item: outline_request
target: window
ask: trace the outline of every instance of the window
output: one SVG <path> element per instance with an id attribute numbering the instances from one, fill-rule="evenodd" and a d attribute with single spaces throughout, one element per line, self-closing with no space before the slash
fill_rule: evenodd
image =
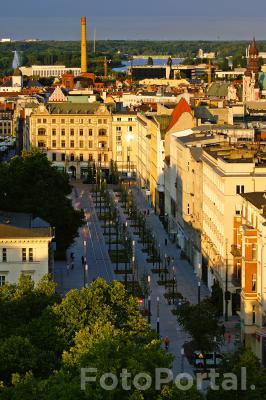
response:
<path id="1" fill-rule="evenodd" d="M 33 248 L 29 248 L 29 262 L 33 262 Z"/>
<path id="2" fill-rule="evenodd" d="M 74 129 L 71 129 L 70 131 L 70 135 L 73 136 L 74 136 L 74 132 L 75 134 Z"/>
<path id="3" fill-rule="evenodd" d="M 104 154 L 104 162 L 106 162 L 107 164 L 108 160 L 108 155 L 106 154 Z"/>
<path id="4" fill-rule="evenodd" d="M 102 124 L 102 119 L 98 119 L 98 124 Z"/>
<path id="5" fill-rule="evenodd" d="M 121 122 L 121 118 L 119 116 L 117 119 L 118 122 Z"/>
<path id="6" fill-rule="evenodd" d="M 74 119 L 70 119 L 70 123 L 73 124 L 74 123 Z"/>
<path id="7" fill-rule="evenodd" d="M 131 126 L 128 127 L 128 132 L 132 132 L 133 131 L 133 127 Z"/>
<path id="8" fill-rule="evenodd" d="M 55 136 L 56 134 L 56 129 L 52 129 L 52 135 Z"/>
<path id="9" fill-rule="evenodd" d="M 65 123 L 65 119 L 61 119 L 61 124 L 64 124 Z"/>
<path id="10" fill-rule="evenodd" d="M 103 122 L 105 124 L 107 124 L 107 119 L 104 119 Z"/>
<path id="11" fill-rule="evenodd" d="M 257 277 L 255 273 L 253 274 L 252 275 L 252 292 L 256 292 L 257 281 Z"/>
<path id="12" fill-rule="evenodd" d="M 93 160 L 93 155 L 90 153 L 88 157 L 88 160 L 91 161 Z"/>
<path id="13" fill-rule="evenodd" d="M 65 129 L 61 129 L 61 135 L 64 136 L 65 134 Z"/>
<path id="14" fill-rule="evenodd" d="M 39 128 L 38 131 L 38 135 L 42 136 L 46 135 L 46 130 L 43 128 Z"/>
<path id="15" fill-rule="evenodd" d="M 83 148 L 84 147 L 84 143 L 85 142 L 81 141 L 79 143 L 80 148 Z"/>
<path id="16" fill-rule="evenodd" d="M 0 275 L 0 286 L 4 286 L 5 285 L 5 281 L 6 277 L 4 275 Z"/>
<path id="17" fill-rule="evenodd" d="M 118 127 L 117 125 L 116 130 L 117 132 L 121 132 L 121 127 Z"/>
<path id="18" fill-rule="evenodd" d="M 27 257 L 26 248 L 22 248 L 22 262 L 26 262 L 27 261 Z"/>
<path id="19" fill-rule="evenodd" d="M 43 123 L 47 123 L 47 120 L 45 119 L 43 119 Z"/>
<path id="20" fill-rule="evenodd" d="M 107 133 L 105 129 L 100 129 L 99 132 L 99 136 L 106 136 L 106 132 Z"/>
<path id="21" fill-rule="evenodd" d="M 65 141 L 63 141 L 65 140 L 61 141 L 61 147 L 64 148 L 65 148 Z"/>
<path id="22" fill-rule="evenodd" d="M 73 148 L 74 148 L 75 144 L 75 143 L 72 139 L 70 142 L 70 147 Z"/>
<path id="23" fill-rule="evenodd" d="M 92 136 L 93 134 L 93 130 L 91 129 L 89 129 L 89 136 Z"/>
<path id="24" fill-rule="evenodd" d="M 52 153 L 52 161 L 56 161 L 57 160 L 57 156 L 56 153 Z"/>
<path id="25" fill-rule="evenodd" d="M 245 192 L 244 187 L 244 185 L 237 185 L 236 188 L 236 192 L 237 194 L 241 194 Z"/>
<path id="26" fill-rule="evenodd" d="M 187 213 L 189 216 L 190 212 L 190 205 L 188 202 L 187 207 Z"/>
<path id="27" fill-rule="evenodd" d="M 73 153 L 70 155 L 70 161 L 75 161 L 75 157 Z"/>
<path id="28" fill-rule="evenodd" d="M 37 119 L 37 123 L 41 123 L 41 119 Z"/>
<path id="29" fill-rule="evenodd" d="M 79 158 L 82 163 L 83 160 L 83 153 L 82 155 L 81 153 Z"/>
<path id="30" fill-rule="evenodd" d="M 101 162 L 101 158 L 102 160 L 101 154 L 98 154 L 98 162 L 102 163 Z"/>
<path id="31" fill-rule="evenodd" d="M 252 323 L 255 324 L 256 322 L 256 308 L 254 304 L 252 307 Z"/>
<path id="32" fill-rule="evenodd" d="M 121 140 L 121 135 L 117 135 L 116 138 L 117 142 L 120 142 Z"/>
<path id="33" fill-rule="evenodd" d="M 41 141 L 38 141 L 38 147 L 40 148 L 44 148 L 45 146 L 45 142 Z"/>
<path id="34" fill-rule="evenodd" d="M 65 154 L 63 154 L 65 153 L 61 154 L 61 161 L 65 161 Z"/>
<path id="35" fill-rule="evenodd" d="M 52 119 L 52 123 L 55 124 L 56 123 L 56 119 Z"/>
<path id="36" fill-rule="evenodd" d="M 90 140 L 88 144 L 90 145 L 87 147 L 92 148 L 93 146 L 93 142 L 91 141 Z"/>
<path id="37" fill-rule="evenodd" d="M 83 129 L 80 129 L 79 131 L 79 135 L 82 136 L 83 136 Z"/>
<path id="38" fill-rule="evenodd" d="M 4 248 L 2 250 L 2 262 L 7 262 L 7 250 L 8 249 Z"/>
<path id="39" fill-rule="evenodd" d="M 52 147 L 56 147 L 56 140 L 53 140 L 52 143 Z"/>
<path id="40" fill-rule="evenodd" d="M 256 244 L 252 244 L 252 259 L 254 262 L 257 258 L 257 248 Z"/>

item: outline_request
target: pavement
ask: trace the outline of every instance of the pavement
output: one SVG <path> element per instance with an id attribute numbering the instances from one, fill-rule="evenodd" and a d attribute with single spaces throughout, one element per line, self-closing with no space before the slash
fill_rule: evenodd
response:
<path id="1" fill-rule="evenodd" d="M 101 277 L 110 282 L 115 279 L 122 279 L 123 276 L 114 276 L 115 265 L 111 263 L 100 222 L 97 217 L 91 194 L 88 186 L 75 182 L 72 197 L 73 204 L 75 208 L 84 210 L 87 222 L 85 226 L 79 230 L 79 235 L 67 253 L 67 262 L 55 262 L 54 276 L 58 286 L 58 291 L 64 296 L 71 288 L 80 288 L 88 284 L 97 277 Z M 151 301 L 151 326 L 156 330 L 157 322 L 159 317 L 160 334 L 162 338 L 169 337 L 170 341 L 169 351 L 174 355 L 173 372 L 175 374 L 185 371 L 192 374 L 192 367 L 185 357 L 181 355 L 181 350 L 185 342 L 190 340 L 188 334 L 178 325 L 176 317 L 171 312 L 172 308 L 164 297 L 165 287 L 157 285 L 158 275 L 151 272 L 152 264 L 147 263 L 147 254 L 142 251 L 142 245 L 139 241 L 139 237 L 134 233 L 134 229 L 128 224 L 128 231 L 131 237 L 135 242 L 135 256 L 138 266 L 139 277 L 145 273 L 150 275 Z M 171 242 L 161 222 L 140 191 L 136 187 L 131 187 L 139 209 L 149 211 L 146 215 L 146 222 L 155 236 L 163 258 L 165 254 L 173 259 L 172 268 L 174 268 L 177 281 L 177 290 L 192 303 L 196 304 L 198 300 L 198 279 L 191 265 L 185 260 L 180 258 L 180 251 L 175 244 Z M 209 297 L 209 289 L 201 282 L 201 298 Z M 127 219 L 123 209 L 117 201 L 117 207 L 123 222 Z M 82 255 L 87 260 L 88 270 L 84 270 L 81 260 Z M 231 351 L 233 340 L 232 336 L 224 351 Z M 71 270 L 71 252 L 74 256 L 74 268 Z M 228 324 L 228 331 L 231 329 Z M 165 240 L 167 238 L 167 246 Z"/>

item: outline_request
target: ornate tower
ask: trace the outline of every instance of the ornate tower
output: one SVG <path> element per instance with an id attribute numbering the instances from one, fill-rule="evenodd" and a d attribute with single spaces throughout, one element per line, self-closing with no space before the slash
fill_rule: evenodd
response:
<path id="1" fill-rule="evenodd" d="M 256 43 L 255 38 L 253 38 L 253 40 L 248 50 L 248 60 L 247 69 L 245 73 L 246 76 L 251 76 L 253 72 L 254 73 L 256 78 L 258 78 L 258 75 L 260 71 L 259 53 Z"/>
<path id="2" fill-rule="evenodd" d="M 260 90 L 258 84 L 258 78 L 260 70 L 259 53 L 256 42 L 254 37 L 253 40 L 249 47 L 247 52 L 248 58 L 247 68 L 244 75 L 243 80 L 243 102 L 259 100 L 260 96 Z"/>
<path id="3" fill-rule="evenodd" d="M 86 27 L 86 18 L 84 15 L 81 19 L 81 73 L 86 73 L 87 71 L 87 46 Z"/>

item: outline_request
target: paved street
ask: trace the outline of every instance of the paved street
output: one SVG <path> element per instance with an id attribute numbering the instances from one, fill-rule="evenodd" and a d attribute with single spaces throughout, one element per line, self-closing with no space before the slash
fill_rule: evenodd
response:
<path id="1" fill-rule="evenodd" d="M 80 231 L 72 247 L 68 251 L 67 262 L 55 262 L 55 279 L 58 284 L 58 290 L 64 296 L 71 288 L 80 288 L 89 283 L 97 277 L 101 277 L 110 282 L 115 279 L 123 279 L 123 275 L 114 275 L 115 265 L 111 263 L 100 223 L 97 217 L 91 194 L 88 186 L 75 182 L 72 197 L 73 204 L 75 208 L 84 210 L 87 223 Z M 156 330 L 157 318 L 157 297 L 159 301 L 160 333 L 162 338 L 168 336 L 170 340 L 170 351 L 174 354 L 175 358 L 173 369 L 176 374 L 184 367 L 185 371 L 192 373 L 192 369 L 186 359 L 182 360 L 181 351 L 184 342 L 189 340 L 188 334 L 181 329 L 171 311 L 172 308 L 164 297 L 165 287 L 157 285 L 158 275 L 151 273 L 152 264 L 147 263 L 147 254 L 142 251 L 142 245 L 132 226 L 128 222 L 128 230 L 130 235 L 135 242 L 135 255 L 138 266 L 139 278 L 145 273 L 151 275 L 151 325 Z M 136 188 L 132 187 L 133 194 L 140 210 L 149 210 L 149 214 L 146 213 L 146 222 L 151 229 L 157 241 L 162 257 L 166 255 L 171 257 L 177 280 L 177 290 L 192 303 L 196 303 L 198 299 L 198 280 L 191 265 L 185 260 L 180 258 L 180 250 L 169 239 L 160 220 L 149 206 L 142 193 Z M 122 221 L 126 223 L 127 217 L 117 200 L 118 209 Z M 209 295 L 208 288 L 202 283 L 201 288 L 201 297 L 203 298 Z M 85 272 L 81 260 L 82 255 L 86 258 L 89 270 Z M 233 349 L 233 336 L 231 342 L 226 344 L 224 350 L 228 351 Z M 71 252 L 75 256 L 72 265 Z M 167 237 L 167 245 L 164 243 Z"/>
<path id="2" fill-rule="evenodd" d="M 87 225 L 83 227 L 79 230 L 79 237 L 77 237 L 73 245 L 68 252 L 68 260 L 65 262 L 55 262 L 55 279 L 58 284 L 58 291 L 63 294 L 65 294 L 72 288 L 80 288 L 84 286 L 84 283 L 87 283 L 98 277 L 104 278 L 107 282 L 111 282 L 114 278 L 113 267 L 110 260 L 96 213 L 93 203 L 92 198 L 87 186 L 81 184 L 75 183 L 75 187 L 72 193 L 73 204 L 75 208 L 84 210 L 86 217 Z M 71 265 L 70 253 L 74 253 L 74 269 L 67 270 L 67 264 Z M 88 272 L 86 273 L 82 264 L 81 259 L 82 256 L 86 257 L 88 268 Z"/>

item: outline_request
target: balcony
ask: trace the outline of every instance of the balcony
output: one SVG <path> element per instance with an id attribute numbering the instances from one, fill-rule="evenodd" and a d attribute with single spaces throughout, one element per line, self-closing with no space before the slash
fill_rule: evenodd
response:
<path id="1" fill-rule="evenodd" d="M 231 248 L 231 254 L 235 257 L 241 258 L 242 254 L 241 249 L 239 246 L 240 245 L 232 245 Z"/>

